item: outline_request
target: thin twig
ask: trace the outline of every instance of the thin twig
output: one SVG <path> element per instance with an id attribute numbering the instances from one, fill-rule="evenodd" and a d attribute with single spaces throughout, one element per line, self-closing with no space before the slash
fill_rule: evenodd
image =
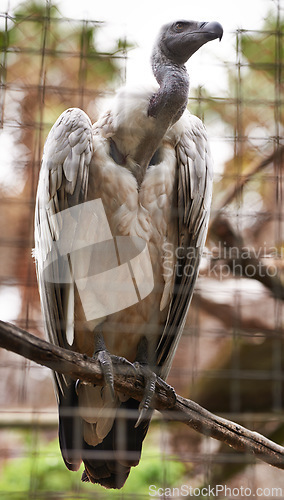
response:
<path id="1" fill-rule="evenodd" d="M 156 387 L 155 408 L 163 413 L 169 420 L 182 422 L 204 435 L 213 437 L 240 451 L 252 454 L 263 461 L 284 470 L 284 447 L 273 442 L 258 433 L 251 431 L 240 425 L 211 413 L 193 401 L 175 395 L 174 390 L 159 378 Z M 43 365 L 68 376 L 75 380 L 80 379 L 90 383 L 100 385 L 104 383 L 99 363 L 93 359 L 86 356 L 51 344 L 13 325 L 0 321 L 0 347 L 16 353 L 39 364 Z M 117 358 L 113 357 L 114 363 L 114 381 L 115 389 L 126 394 L 140 401 L 143 396 L 143 380 L 130 372 L 124 373 L 122 369 L 125 365 Z"/>

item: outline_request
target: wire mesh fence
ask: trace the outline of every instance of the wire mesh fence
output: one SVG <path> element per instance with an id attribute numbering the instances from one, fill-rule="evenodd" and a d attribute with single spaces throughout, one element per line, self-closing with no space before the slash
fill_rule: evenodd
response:
<path id="1" fill-rule="evenodd" d="M 168 380 L 177 392 L 196 401 L 209 410 L 255 430 L 283 445 L 284 438 L 283 403 L 283 366 L 284 362 L 283 335 L 283 147 L 283 1 L 267 0 L 267 16 L 258 30 L 238 29 L 224 36 L 233 48 L 226 60 L 209 59 L 210 69 L 223 84 L 212 89 L 200 85 L 190 90 L 189 109 L 203 119 L 208 131 L 215 161 L 215 183 L 210 227 L 198 282 L 185 329 Z M 124 32 L 107 53 L 97 48 L 96 37 L 104 25 L 98 20 L 77 20 L 64 18 L 54 6 L 28 3 L 13 11 L 1 12 L 1 124 L 0 147 L 1 161 L 0 184 L 0 302 L 1 320 L 13 322 L 40 337 L 44 336 L 33 260 L 31 256 L 35 195 L 44 141 L 51 126 L 65 108 L 78 106 L 85 110 L 94 122 L 98 116 L 100 99 L 111 94 L 125 79 L 131 40 L 125 39 Z M 49 370 L 6 351 L 0 351 L 0 498 L 10 499 L 164 498 L 179 498 L 196 496 L 228 498 L 253 497 L 284 497 L 284 473 L 256 460 L 249 454 L 236 452 L 208 437 L 200 435 L 178 423 L 169 423 L 156 412 L 145 443 L 140 465 L 133 469 L 125 487 L 120 492 L 106 491 L 102 487 L 80 483 L 81 473 L 71 473 L 64 468 L 57 441 L 57 409 Z"/>

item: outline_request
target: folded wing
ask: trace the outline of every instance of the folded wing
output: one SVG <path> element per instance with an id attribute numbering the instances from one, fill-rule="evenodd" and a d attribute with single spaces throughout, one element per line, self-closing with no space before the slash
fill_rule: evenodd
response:
<path id="1" fill-rule="evenodd" d="M 206 131 L 201 121 L 187 111 L 180 121 L 179 130 L 180 131 L 176 148 L 178 175 L 177 211 L 178 223 L 178 248 L 176 252 L 175 273 L 171 300 L 166 324 L 157 348 L 157 361 L 161 369 L 161 376 L 165 379 L 169 371 L 184 325 L 191 300 L 196 279 L 198 275 L 199 266 L 206 238 L 208 226 L 212 192 L 213 168 Z"/>

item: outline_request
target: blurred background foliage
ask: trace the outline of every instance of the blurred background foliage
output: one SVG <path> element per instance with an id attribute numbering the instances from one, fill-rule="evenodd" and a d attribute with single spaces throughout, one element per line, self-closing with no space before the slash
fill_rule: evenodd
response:
<path id="1" fill-rule="evenodd" d="M 25 447 L 31 451 L 26 456 L 7 461 L 0 471 L 0 483 L 1 499 L 6 500 L 12 498 L 16 500 L 30 500 L 34 498 L 54 498 L 55 493 L 57 498 L 62 497 L 66 500 L 95 498 L 100 499 L 121 498 L 121 491 L 107 491 L 93 484 L 81 483 L 80 479 L 82 471 L 70 474 L 62 460 L 57 438 L 52 440 L 44 436 L 37 436 L 37 443 L 30 442 L 29 434 L 21 432 L 19 438 Z M 135 469 L 135 474 L 131 473 L 122 492 L 130 499 L 133 492 L 148 496 L 150 484 L 162 484 L 166 478 L 167 487 L 171 488 L 178 484 L 182 484 L 184 480 L 185 467 L 173 454 L 170 461 L 164 461 L 159 449 L 159 443 L 155 442 L 155 433 L 154 431 L 146 449 L 142 453 L 142 458 L 139 468 Z M 36 444 L 36 453 L 34 452 Z"/>
<path id="2" fill-rule="evenodd" d="M 226 62 L 227 94 L 213 97 L 203 88 L 191 89 L 190 110 L 203 119 L 214 142 L 225 151 L 225 160 L 216 170 L 212 215 L 207 244 L 209 254 L 205 258 L 183 338 L 176 356 L 169 381 L 184 397 L 191 397 L 211 411 L 221 413 L 263 433 L 280 443 L 284 443 L 283 406 L 284 397 L 283 378 L 284 352 L 282 343 L 283 327 L 283 180 L 283 20 L 271 10 L 257 32 L 237 30 L 235 34 L 235 62 Z M 0 215 L 0 298 L 12 288 L 20 297 L 13 316 L 17 324 L 42 337 L 43 333 L 34 268 L 30 253 L 33 244 L 33 218 L 35 193 L 44 140 L 52 124 L 65 108 L 79 106 L 95 121 L 98 112 L 97 101 L 121 83 L 130 42 L 119 38 L 110 51 L 103 52 L 97 48 L 96 37 L 103 23 L 62 18 L 55 4 L 28 1 L 15 11 L 0 34 L 2 95 L 1 102 L 2 147 L 6 144 L 8 169 L 0 179 L 1 210 Z M 147 494 L 149 485 L 154 482 L 170 486 L 190 483 L 200 487 L 207 477 L 207 483 L 241 485 L 247 472 L 268 485 L 275 480 L 271 468 L 254 463 L 251 457 L 242 456 L 179 425 L 169 425 L 162 441 L 166 441 L 163 458 L 157 451 L 160 444 L 154 423 L 144 446 L 144 458 L 132 472 L 123 493 L 139 492 Z M 84 492 L 95 491 L 98 498 L 121 497 L 119 493 L 108 493 L 80 483 L 79 478 L 66 470 L 59 453 L 55 431 L 30 442 L 32 430 L 18 439 L 0 438 L 3 448 L 0 477 L 1 498 L 37 498 L 37 492 L 58 492 L 66 498 L 85 498 Z M 9 353 L 0 352 L 0 404 L 2 408 L 50 408 L 55 404 L 49 373 Z M 16 446 L 19 456 L 14 460 Z"/>

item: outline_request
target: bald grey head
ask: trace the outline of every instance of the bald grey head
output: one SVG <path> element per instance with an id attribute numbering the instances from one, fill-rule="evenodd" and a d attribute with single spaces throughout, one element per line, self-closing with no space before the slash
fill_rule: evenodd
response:
<path id="1" fill-rule="evenodd" d="M 153 50 L 152 60 L 159 53 L 164 56 L 170 61 L 176 64 L 181 65 L 185 64 L 192 55 L 203 45 L 210 41 L 219 38 L 221 41 L 223 34 L 223 28 L 218 22 L 201 22 L 181 20 L 162 26 L 157 41 Z"/>

